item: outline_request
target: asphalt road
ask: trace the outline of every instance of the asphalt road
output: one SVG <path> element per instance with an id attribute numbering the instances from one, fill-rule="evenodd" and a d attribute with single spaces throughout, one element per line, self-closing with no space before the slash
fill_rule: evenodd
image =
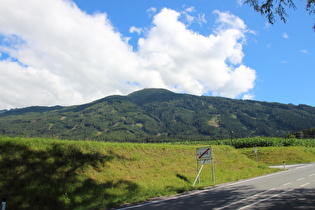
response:
<path id="1" fill-rule="evenodd" d="M 121 208 L 119 209 L 134 209 L 138 210 L 155 209 L 166 209 L 171 210 L 182 209 L 214 209 L 218 210 L 225 209 L 315 209 L 315 163 L 310 164 L 287 166 L 288 170 L 237 182 L 219 185 L 205 190 L 192 192 L 164 199 L 143 203 L 138 205 Z"/>

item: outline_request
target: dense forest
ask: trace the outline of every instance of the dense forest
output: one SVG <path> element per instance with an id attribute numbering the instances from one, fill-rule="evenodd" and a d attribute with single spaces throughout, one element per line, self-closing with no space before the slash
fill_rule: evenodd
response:
<path id="1" fill-rule="evenodd" d="M 283 136 L 306 129 L 315 128 L 315 108 L 307 105 L 298 105 L 264 102 L 249 100 L 239 100 L 220 97 L 204 96 L 197 96 L 186 94 L 179 94 L 163 89 L 144 89 L 125 96 L 111 96 L 83 105 L 63 107 L 62 106 L 46 107 L 35 106 L 20 109 L 4 110 L 0 111 L 0 135 L 55 138 L 62 139 L 84 139 L 104 141 L 158 141 L 168 139 L 200 140 L 211 139 L 223 139 L 260 136 Z"/>
<path id="2" fill-rule="evenodd" d="M 315 128 L 311 128 L 309 129 L 305 129 L 300 131 L 294 132 L 293 133 L 286 136 L 288 138 L 306 139 L 314 139 L 315 137 Z"/>

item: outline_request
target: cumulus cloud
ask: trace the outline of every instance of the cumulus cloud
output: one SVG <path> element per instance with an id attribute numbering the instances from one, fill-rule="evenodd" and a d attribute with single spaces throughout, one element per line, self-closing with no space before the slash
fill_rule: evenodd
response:
<path id="1" fill-rule="evenodd" d="M 27 106 L 39 104 L 61 104 L 66 105 L 86 102 L 110 94 L 119 94 L 133 89 L 123 83 L 136 80 L 137 57 L 123 40 L 121 34 L 116 32 L 105 14 L 87 15 L 69 1 L 44 0 L 39 3 L 35 0 L 21 1 L 16 0 L 2 1 L 0 9 L 0 32 L 8 44 L 1 46 L 1 50 L 9 54 L 14 58 L 28 67 L 16 66 L 17 62 L 1 61 L 1 78 L 7 82 L 1 82 L 1 86 L 4 90 L 9 85 L 11 90 L 1 91 L 0 95 L 1 101 L 0 108 Z M 15 101 L 6 93 L 10 91 L 17 95 Z"/>
<path id="2" fill-rule="evenodd" d="M 240 97 L 253 88 L 256 77 L 255 71 L 241 62 L 244 56 L 242 46 L 245 42 L 245 35 L 248 31 L 243 21 L 239 18 L 229 13 L 215 11 L 217 18 L 217 27 L 213 34 L 205 36 L 191 30 L 184 23 L 179 20 L 181 13 L 170 9 L 164 9 L 157 13 L 153 7 L 148 10 L 152 15 L 154 12 L 153 24 L 139 40 L 137 52 L 133 51 L 123 35 L 117 32 L 107 17 L 106 13 L 86 14 L 70 1 L 58 0 L 29 0 L 25 1 L 13 0 L 2 0 L 0 10 L 0 54 L 9 56 L 0 59 L 0 109 L 38 105 L 67 105 L 85 103 L 111 94 L 126 94 L 145 87 L 162 87 L 178 92 L 185 92 L 199 95 L 204 94 L 220 95 L 230 97 Z M 131 32 L 140 32 L 137 27 L 131 28 Z"/>
<path id="3" fill-rule="evenodd" d="M 217 21 L 218 27 L 215 34 L 204 36 L 190 30 L 182 23 L 178 21 L 179 13 L 173 10 L 167 9 L 163 9 L 160 13 L 156 15 L 153 22 L 154 26 L 150 31 L 146 38 L 139 39 L 139 55 L 147 60 L 147 64 L 146 68 L 158 72 L 162 80 L 167 87 L 175 91 L 188 92 L 199 95 L 206 93 L 210 91 L 215 95 L 234 97 L 246 92 L 254 86 L 254 81 L 256 77 L 255 71 L 241 64 L 244 54 L 242 51 L 242 45 L 244 37 L 245 24 L 241 19 L 231 14 L 215 11 L 219 16 Z"/>

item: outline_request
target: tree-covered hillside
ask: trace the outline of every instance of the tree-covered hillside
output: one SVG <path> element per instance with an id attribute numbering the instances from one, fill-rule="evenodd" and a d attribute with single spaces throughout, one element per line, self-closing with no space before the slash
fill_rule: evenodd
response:
<path id="1" fill-rule="evenodd" d="M 0 134 L 9 135 L 15 135 L 75 139 L 137 141 L 155 138 L 172 137 L 190 139 L 210 138 L 215 139 L 260 136 L 283 136 L 296 131 L 315 127 L 315 108 L 307 105 L 298 105 L 263 102 L 247 100 L 238 100 L 219 97 L 199 96 L 184 94 L 178 94 L 162 89 L 145 89 L 125 96 L 111 96 L 83 105 L 64 107 L 57 106 L 53 107 L 30 107 L 22 109 L 16 109 L 0 113 Z"/>

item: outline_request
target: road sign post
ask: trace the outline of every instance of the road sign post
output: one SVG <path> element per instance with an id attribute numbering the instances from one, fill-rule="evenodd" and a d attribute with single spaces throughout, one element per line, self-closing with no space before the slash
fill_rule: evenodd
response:
<path id="1" fill-rule="evenodd" d="M 198 172 L 195 180 L 193 184 L 193 187 L 196 183 L 198 179 L 199 183 L 200 183 L 200 175 L 202 170 L 204 166 L 204 164 L 211 163 L 212 165 L 212 180 L 214 183 L 214 166 L 212 154 L 212 147 L 210 146 L 207 147 L 203 147 L 197 148 L 196 154 L 197 164 L 197 172 Z M 199 169 L 199 164 L 201 164 L 201 166 Z"/>
<path id="2" fill-rule="evenodd" d="M 1 205 L 1 209 L 0 210 L 5 210 L 6 208 L 6 199 L 4 199 L 6 198 L 2 199 Z"/>
<path id="3" fill-rule="evenodd" d="M 257 153 L 258 149 L 255 149 L 253 150 L 256 156 L 256 162 L 258 162 L 258 157 Z"/>

